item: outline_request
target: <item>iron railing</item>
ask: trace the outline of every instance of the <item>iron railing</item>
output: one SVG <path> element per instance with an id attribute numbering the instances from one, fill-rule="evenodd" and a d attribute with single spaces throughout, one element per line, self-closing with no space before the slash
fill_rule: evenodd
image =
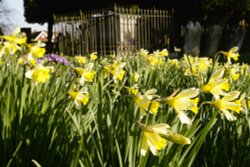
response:
<path id="1" fill-rule="evenodd" d="M 110 8 L 82 11 L 75 13 L 64 15 L 54 15 L 54 27 L 53 31 L 59 33 L 57 40 L 57 49 L 60 54 L 69 55 L 83 55 L 95 52 L 104 55 L 109 54 L 130 53 L 142 48 L 151 51 L 164 48 L 168 49 L 171 44 L 170 40 L 173 33 L 173 10 L 143 9 L 136 8 L 136 9 L 120 7 L 115 6 Z"/>

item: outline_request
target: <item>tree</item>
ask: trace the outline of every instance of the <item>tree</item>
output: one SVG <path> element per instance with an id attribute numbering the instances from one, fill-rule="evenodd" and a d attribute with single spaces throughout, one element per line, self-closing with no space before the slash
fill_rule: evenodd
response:
<path id="1" fill-rule="evenodd" d="M 201 0 L 200 7 L 204 12 L 205 10 L 205 17 L 208 24 L 219 24 L 223 25 L 227 23 L 232 24 L 238 24 L 241 20 L 246 18 L 247 16 L 247 14 L 250 10 L 250 0 Z"/>
<path id="2" fill-rule="evenodd" d="M 50 7 L 51 5 L 48 0 L 24 0 L 24 15 L 28 23 L 38 23 L 42 24 L 47 22 L 48 24 L 48 42 L 46 46 L 47 46 L 47 51 L 50 52 L 52 51 L 52 43 L 51 43 L 53 24 L 53 8 Z"/>

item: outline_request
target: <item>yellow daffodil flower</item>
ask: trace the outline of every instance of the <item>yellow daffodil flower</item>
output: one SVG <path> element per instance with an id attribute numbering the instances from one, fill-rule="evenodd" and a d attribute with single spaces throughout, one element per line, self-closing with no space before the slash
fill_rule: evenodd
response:
<path id="1" fill-rule="evenodd" d="M 164 49 L 160 51 L 158 50 L 154 51 L 152 55 L 155 57 L 165 57 L 169 55 L 169 53 L 167 49 Z"/>
<path id="2" fill-rule="evenodd" d="M 20 27 L 16 28 L 10 35 L 6 36 L 0 36 L 0 38 L 4 39 L 6 41 L 2 44 L 4 44 L 2 48 L 1 49 L 0 57 L 5 54 L 5 55 L 14 54 L 16 51 L 21 50 L 22 47 L 20 46 L 26 43 L 27 37 L 20 32 Z"/>
<path id="3" fill-rule="evenodd" d="M 77 91 L 70 91 L 68 92 L 69 96 L 73 99 L 76 106 L 76 108 L 80 109 L 82 104 L 85 105 L 87 105 L 89 101 L 89 94 L 87 88 L 88 87 L 83 87 L 81 90 Z"/>
<path id="4" fill-rule="evenodd" d="M 229 75 L 232 79 L 234 81 L 238 80 L 238 79 L 240 75 L 240 65 L 238 64 L 231 64 L 226 66 L 225 66 L 227 71 Z"/>
<path id="5" fill-rule="evenodd" d="M 138 106 L 140 109 L 141 114 L 144 115 L 145 115 L 145 114 L 148 109 L 150 113 L 155 114 L 158 112 L 159 104 L 159 102 L 154 101 L 150 101 L 146 96 L 142 95 L 138 95 L 134 97 L 134 101 Z"/>
<path id="6" fill-rule="evenodd" d="M 250 67 L 249 64 L 242 63 L 239 70 L 241 76 L 242 75 L 249 76 Z"/>
<path id="7" fill-rule="evenodd" d="M 115 61 L 113 64 L 109 64 L 104 66 L 105 73 L 105 77 L 109 76 L 111 74 L 113 77 L 115 83 L 122 80 L 126 72 L 123 69 L 125 65 L 125 63 L 119 61 Z"/>
<path id="8" fill-rule="evenodd" d="M 90 54 L 90 60 L 93 61 L 97 59 L 98 58 L 97 53 L 98 52 L 94 52 Z"/>
<path id="9" fill-rule="evenodd" d="M 30 52 L 29 55 L 30 53 L 32 57 L 35 58 L 42 58 L 44 55 L 46 51 L 45 48 L 42 48 L 37 46 L 33 46 L 30 48 Z"/>
<path id="10" fill-rule="evenodd" d="M 81 56 L 76 56 L 75 59 L 76 59 L 78 63 L 83 64 L 87 63 L 88 60 L 87 57 L 82 56 L 80 55 Z"/>
<path id="11" fill-rule="evenodd" d="M 45 67 L 41 65 L 37 65 L 36 67 L 31 70 L 27 71 L 25 74 L 26 77 L 30 79 L 35 83 L 45 83 L 49 78 L 50 80 L 50 72 L 54 69 L 51 67 Z"/>
<path id="12" fill-rule="evenodd" d="M 241 105 L 241 111 L 243 112 L 244 110 L 244 112 L 248 111 L 249 107 L 248 108 L 248 103 L 247 98 L 245 93 L 243 93 L 241 94 L 239 99 L 235 101 L 236 103 Z"/>
<path id="13" fill-rule="evenodd" d="M 21 35 L 21 31 L 20 27 L 18 27 L 8 36 L 1 36 L 2 38 L 13 44 L 17 44 L 21 45 L 26 43 L 27 39 L 27 37 L 22 34 Z"/>
<path id="14" fill-rule="evenodd" d="M 21 48 L 17 45 L 9 42 L 4 42 L 4 45 L 2 49 L 1 55 L 8 55 L 16 53 L 16 51 L 17 51 Z"/>
<path id="15" fill-rule="evenodd" d="M 234 47 L 232 48 L 227 52 L 224 51 L 218 52 L 221 53 L 227 58 L 228 63 L 231 63 L 231 58 L 236 61 L 238 60 L 239 54 L 237 51 L 238 51 L 238 47 Z"/>
<path id="16" fill-rule="evenodd" d="M 216 101 L 208 102 L 211 104 L 222 112 L 225 116 L 227 120 L 231 121 L 235 121 L 236 119 L 236 117 L 229 111 L 233 111 L 239 114 L 242 109 L 240 101 L 236 99 L 239 97 L 240 93 L 239 91 L 232 91 L 228 93 L 226 95 L 220 99 L 214 100 Z"/>
<path id="17" fill-rule="evenodd" d="M 122 70 L 114 71 L 113 70 L 113 74 L 112 72 L 115 83 L 117 81 L 122 81 L 123 78 L 125 74 L 125 71 L 121 69 Z"/>
<path id="18" fill-rule="evenodd" d="M 172 66 L 173 66 L 178 69 L 180 68 L 179 61 L 180 60 L 174 59 L 167 59 L 167 63 L 171 65 Z"/>
<path id="19" fill-rule="evenodd" d="M 143 57 L 147 57 L 149 53 L 148 50 L 144 49 L 140 49 L 139 54 L 139 55 Z"/>
<path id="20" fill-rule="evenodd" d="M 154 66 L 159 65 L 164 63 L 164 61 L 159 57 L 154 56 L 150 55 L 148 58 L 148 60 L 151 66 Z"/>
<path id="21" fill-rule="evenodd" d="M 221 69 L 217 70 L 212 74 L 210 79 L 209 79 L 208 83 L 202 86 L 201 89 L 204 93 L 211 93 L 216 98 L 214 99 L 218 99 L 220 95 L 225 95 L 227 94 L 223 91 L 228 91 L 230 86 L 228 82 L 228 79 L 222 78 L 224 74 L 224 69 Z"/>
<path id="22" fill-rule="evenodd" d="M 168 140 L 179 144 L 190 144 L 191 142 L 189 139 L 179 134 L 175 133 L 171 131 L 169 125 L 164 123 L 159 124 L 152 126 L 147 126 L 143 124 L 139 123 L 139 126 L 140 128 L 143 132 L 141 148 L 141 155 L 144 157 L 149 149 L 153 155 L 157 155 L 158 151 L 163 149 L 167 146 L 167 142 Z"/>
<path id="23" fill-rule="evenodd" d="M 40 41 L 36 42 L 38 43 L 33 44 L 29 44 L 28 46 L 29 50 L 27 55 L 26 58 L 27 62 L 34 66 L 35 66 L 36 62 L 37 64 L 37 59 L 40 58 L 41 58 L 45 55 L 46 51 L 44 47 L 46 45 Z"/>
<path id="24" fill-rule="evenodd" d="M 139 91 L 138 85 L 136 84 L 131 87 L 129 87 L 125 86 L 125 87 L 130 95 L 137 95 Z"/>
<path id="25" fill-rule="evenodd" d="M 85 69 L 78 67 L 76 68 L 74 68 L 80 75 L 81 76 L 78 80 L 80 84 L 81 85 L 83 86 L 85 82 L 93 82 L 96 72 L 94 71 L 89 71 L 89 69 Z"/>
<path id="26" fill-rule="evenodd" d="M 139 94 L 139 95 L 134 96 L 133 101 L 134 99 L 134 101 L 140 109 L 140 111 L 142 115 L 142 116 L 146 114 L 146 111 L 148 111 L 153 114 L 156 114 L 158 111 L 159 106 L 160 106 L 159 102 L 155 101 L 152 101 L 154 97 L 155 98 L 159 96 L 155 94 L 156 92 L 156 90 L 155 89 L 151 89 L 147 91 L 146 91 L 144 95 Z"/>
<path id="27" fill-rule="evenodd" d="M 194 57 L 189 55 L 189 56 L 184 54 L 183 60 L 182 58 L 181 61 L 183 68 L 184 66 L 185 73 L 183 73 L 187 76 L 194 76 L 198 77 L 198 76 L 206 74 L 210 66 L 211 68 L 212 64 L 212 59 L 206 58 Z"/>
<path id="28" fill-rule="evenodd" d="M 164 50 L 161 50 L 159 54 L 161 55 L 159 56 L 165 57 L 163 56 L 168 56 L 169 55 L 169 51 L 166 49 L 162 49 Z"/>
<path id="29" fill-rule="evenodd" d="M 191 124 L 191 121 L 184 112 L 185 111 L 189 110 L 196 114 L 198 113 L 198 107 L 197 107 L 199 100 L 200 99 L 196 97 L 199 95 L 199 89 L 195 88 L 191 88 L 183 90 L 178 94 L 176 96 L 174 92 L 174 95 L 172 95 L 163 99 L 162 101 L 164 102 L 168 105 L 174 108 L 180 119 L 180 120 L 182 123 Z"/>
<path id="30" fill-rule="evenodd" d="M 135 82 L 139 82 L 138 81 L 140 77 L 140 74 L 136 73 L 135 72 L 132 76 L 132 80 Z"/>
<path id="31" fill-rule="evenodd" d="M 160 150 L 161 150 L 165 148 L 167 144 L 167 140 L 162 137 L 156 131 L 155 133 L 154 127 L 148 127 L 144 125 L 142 125 L 140 126 L 143 131 L 143 134 L 141 148 L 141 155 L 144 156 L 145 156 L 149 148 L 153 155 L 157 155 L 159 149 Z M 161 130 L 165 130 L 165 129 L 169 128 L 169 127 L 166 123 L 162 128 Z"/>

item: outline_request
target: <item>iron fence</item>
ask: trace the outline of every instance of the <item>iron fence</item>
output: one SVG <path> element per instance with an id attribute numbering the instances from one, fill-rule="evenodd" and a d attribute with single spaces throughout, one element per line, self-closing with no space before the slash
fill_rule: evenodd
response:
<path id="1" fill-rule="evenodd" d="M 150 51 L 165 48 L 169 49 L 171 43 L 170 39 L 172 38 L 174 22 L 173 21 L 173 10 L 144 9 L 134 8 L 136 9 L 113 6 L 112 8 L 108 8 L 92 10 L 82 11 L 75 13 L 64 15 L 54 15 L 54 26 L 53 31 L 58 33 L 57 40 L 57 46 L 56 48 L 60 54 L 71 55 L 83 55 L 95 52 L 102 55 L 111 54 L 128 53 L 143 48 Z"/>

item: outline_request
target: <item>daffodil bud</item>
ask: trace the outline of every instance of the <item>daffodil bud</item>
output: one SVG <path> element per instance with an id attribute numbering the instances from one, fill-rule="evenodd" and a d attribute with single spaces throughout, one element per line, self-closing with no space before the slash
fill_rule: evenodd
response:
<path id="1" fill-rule="evenodd" d="M 190 139 L 187 138 L 180 134 L 176 133 L 173 133 L 169 135 L 164 135 L 163 137 L 172 142 L 179 144 L 190 144 L 191 143 Z"/>

